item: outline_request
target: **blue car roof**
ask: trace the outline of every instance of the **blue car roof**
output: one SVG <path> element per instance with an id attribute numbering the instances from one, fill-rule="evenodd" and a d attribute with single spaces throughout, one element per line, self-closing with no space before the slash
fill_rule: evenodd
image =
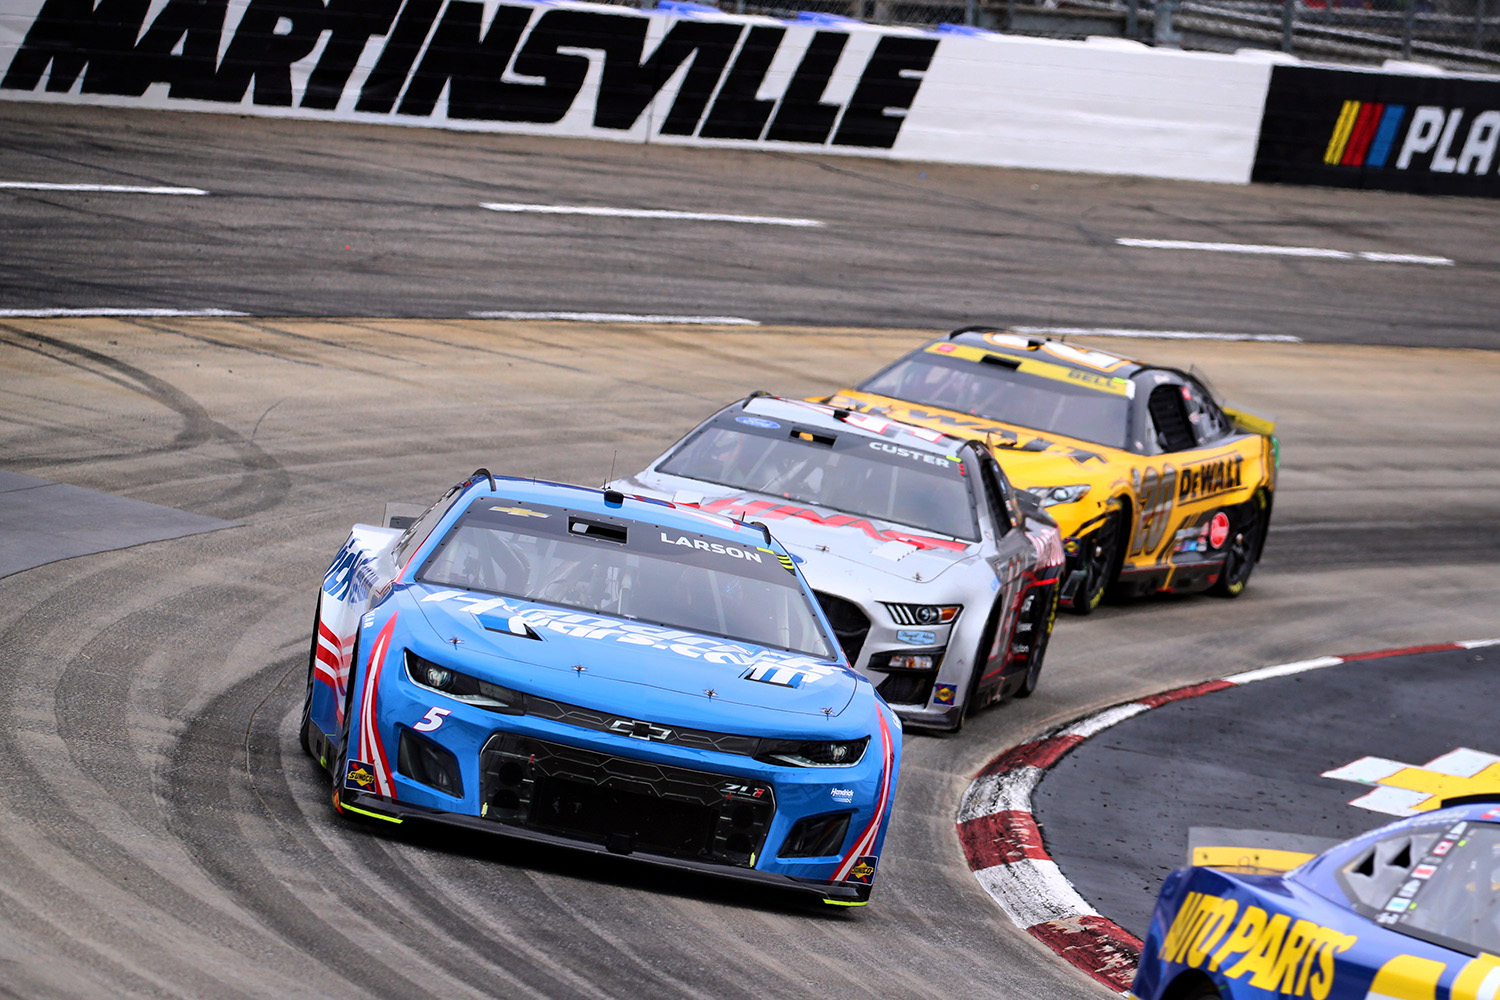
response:
<path id="1" fill-rule="evenodd" d="M 482 476 L 467 490 L 465 498 L 499 492 L 516 499 L 564 506 L 580 512 L 615 518 L 623 518 L 662 527 L 693 532 L 743 544 L 769 545 L 778 551 L 782 548 L 759 528 L 722 515 L 653 498 L 627 495 L 618 503 L 607 502 L 605 490 L 520 477 L 495 476 L 496 491 Z"/>

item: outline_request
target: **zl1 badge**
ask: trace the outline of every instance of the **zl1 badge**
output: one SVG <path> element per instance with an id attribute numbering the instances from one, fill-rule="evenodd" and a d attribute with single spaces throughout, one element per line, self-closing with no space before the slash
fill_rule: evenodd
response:
<path id="1" fill-rule="evenodd" d="M 346 773 L 344 783 L 345 787 L 365 791 L 373 789 L 375 782 L 373 765 L 355 760 L 348 760 L 346 766 Z"/>

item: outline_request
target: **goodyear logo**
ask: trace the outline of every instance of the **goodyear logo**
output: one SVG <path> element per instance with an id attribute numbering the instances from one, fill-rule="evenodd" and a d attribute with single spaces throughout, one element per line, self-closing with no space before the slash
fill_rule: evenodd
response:
<path id="1" fill-rule="evenodd" d="M 1238 899 L 1191 891 L 1185 898 L 1160 946 L 1160 959 L 1210 971 L 1286 997 L 1309 997 L 1313 1000 L 1326 1000 L 1333 984 L 1336 955 L 1352 947 L 1358 938 L 1314 922 L 1264 910 L 1252 904 L 1241 912 Z"/>

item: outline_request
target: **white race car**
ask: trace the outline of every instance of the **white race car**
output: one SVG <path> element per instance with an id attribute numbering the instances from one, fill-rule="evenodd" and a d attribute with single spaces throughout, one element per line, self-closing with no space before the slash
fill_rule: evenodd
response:
<path id="1" fill-rule="evenodd" d="M 994 457 L 980 443 L 866 414 L 757 393 L 716 413 L 638 474 L 610 484 L 623 492 L 655 497 L 765 524 L 799 563 L 854 667 L 871 679 L 908 726 L 958 730 L 969 710 L 1010 696 L 1027 697 L 1035 689 L 1055 616 L 1064 558 L 1058 527 L 1029 494 L 1012 488 Z"/>

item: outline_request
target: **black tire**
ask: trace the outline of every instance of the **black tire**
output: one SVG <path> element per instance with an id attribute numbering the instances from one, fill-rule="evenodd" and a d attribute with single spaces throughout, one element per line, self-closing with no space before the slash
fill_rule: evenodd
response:
<path id="1" fill-rule="evenodd" d="M 1073 597 L 1068 609 L 1074 614 L 1084 616 L 1091 614 L 1102 602 L 1106 593 L 1117 577 L 1122 561 L 1125 544 L 1126 524 L 1125 509 L 1117 502 L 1112 502 L 1101 525 L 1081 540 L 1083 567 L 1087 574 Z"/>
<path id="2" fill-rule="evenodd" d="M 1059 588 L 1055 585 L 1049 587 L 1045 602 L 1045 610 L 1040 613 L 1034 613 L 1035 627 L 1034 632 L 1035 636 L 1028 659 L 1026 672 L 1022 684 L 1012 693 L 1015 698 L 1029 698 L 1036 689 L 1045 654 L 1055 622 L 1059 599 Z"/>
<path id="3" fill-rule="evenodd" d="M 310 757 L 317 758 L 309 737 L 309 728 L 311 724 L 310 708 L 314 682 L 314 673 L 318 648 L 318 640 L 320 625 L 320 598 L 314 615 L 305 694 L 299 725 L 299 741 L 304 752 Z"/>
<path id="4" fill-rule="evenodd" d="M 1191 982 L 1184 984 L 1180 988 L 1175 983 L 1169 994 L 1172 1000 L 1222 1000 L 1222 995 L 1215 984 L 1205 976 L 1200 974 L 1193 977 Z"/>
<path id="5" fill-rule="evenodd" d="M 962 728 L 963 720 L 977 709 L 976 700 L 980 678 L 988 664 L 988 652 L 993 645 L 1000 615 L 1000 606 L 998 602 L 992 608 L 990 615 L 977 646 L 962 713 L 956 731 Z"/>
<path id="6" fill-rule="evenodd" d="M 1244 592 L 1260 555 L 1267 527 L 1269 502 L 1264 491 L 1257 491 L 1254 497 L 1242 506 L 1239 525 L 1229 542 L 1221 574 L 1209 591 L 1212 595 L 1234 599 Z"/>

